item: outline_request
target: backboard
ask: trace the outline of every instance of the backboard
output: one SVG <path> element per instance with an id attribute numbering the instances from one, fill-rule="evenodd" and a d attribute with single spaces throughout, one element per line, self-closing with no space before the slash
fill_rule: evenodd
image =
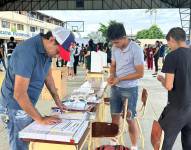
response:
<path id="1" fill-rule="evenodd" d="M 84 21 L 66 21 L 65 24 L 66 29 L 71 30 L 73 32 L 84 32 Z"/>

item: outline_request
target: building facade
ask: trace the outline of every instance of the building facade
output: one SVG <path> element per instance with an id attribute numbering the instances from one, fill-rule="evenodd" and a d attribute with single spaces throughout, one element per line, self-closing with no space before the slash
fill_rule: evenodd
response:
<path id="1" fill-rule="evenodd" d="M 3 11 L 5 12 L 0 12 L 0 39 L 5 41 L 6 42 L 12 36 L 14 37 L 17 42 L 22 41 L 34 36 L 41 32 L 42 33 L 44 33 L 50 30 L 60 26 L 64 26 L 64 22 L 55 18 L 51 17 L 39 12 L 31 11 L 33 12 L 19 11 Z"/>

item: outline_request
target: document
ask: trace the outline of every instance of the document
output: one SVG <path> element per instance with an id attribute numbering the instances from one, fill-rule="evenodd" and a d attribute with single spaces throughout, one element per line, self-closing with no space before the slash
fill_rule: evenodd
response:
<path id="1" fill-rule="evenodd" d="M 19 132 L 19 138 L 26 139 L 45 141 L 70 142 L 78 143 L 86 130 L 88 127 L 89 122 L 88 121 L 78 120 L 74 120 L 62 119 L 62 122 L 58 124 L 54 125 L 41 125 L 36 122 L 31 123 L 31 124 Z"/>

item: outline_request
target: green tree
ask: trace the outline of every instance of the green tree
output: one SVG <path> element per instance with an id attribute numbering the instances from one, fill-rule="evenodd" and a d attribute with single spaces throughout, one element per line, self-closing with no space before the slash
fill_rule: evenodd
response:
<path id="1" fill-rule="evenodd" d="M 163 39 L 164 37 L 164 35 L 162 31 L 157 25 L 154 25 L 152 26 L 148 29 L 144 29 L 138 32 L 137 33 L 136 38 L 139 39 Z"/>
<path id="2" fill-rule="evenodd" d="M 100 27 L 99 27 L 98 31 L 101 32 L 103 37 L 106 37 L 107 36 L 107 32 L 108 26 L 104 24 L 100 23 Z"/>
<path id="3" fill-rule="evenodd" d="M 139 39 L 143 39 L 147 36 L 148 36 L 149 33 L 148 30 L 144 29 L 145 30 L 142 30 L 138 32 L 137 33 L 136 38 Z"/>
<path id="4" fill-rule="evenodd" d="M 107 33 L 108 27 L 112 24 L 117 22 L 114 20 L 112 20 L 107 24 L 100 23 L 100 27 L 99 27 L 98 31 L 101 32 L 103 37 L 107 40 Z"/>

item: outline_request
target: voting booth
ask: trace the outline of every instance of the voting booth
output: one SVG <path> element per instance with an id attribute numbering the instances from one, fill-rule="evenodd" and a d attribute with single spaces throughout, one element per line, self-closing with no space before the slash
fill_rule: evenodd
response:
<path id="1" fill-rule="evenodd" d="M 92 51 L 94 52 L 91 52 L 91 72 L 98 73 L 104 72 L 103 71 L 105 66 L 106 68 L 107 66 L 107 53 L 100 51 L 96 52 Z"/>
<path id="2" fill-rule="evenodd" d="M 65 67 L 56 68 L 58 67 L 54 68 L 52 68 L 52 74 L 55 84 L 58 93 L 60 98 L 62 99 L 66 96 L 67 92 L 67 68 Z M 46 86 L 45 84 L 44 87 L 45 88 L 43 88 L 41 96 L 42 100 L 52 100 L 52 97 L 49 91 Z"/>

